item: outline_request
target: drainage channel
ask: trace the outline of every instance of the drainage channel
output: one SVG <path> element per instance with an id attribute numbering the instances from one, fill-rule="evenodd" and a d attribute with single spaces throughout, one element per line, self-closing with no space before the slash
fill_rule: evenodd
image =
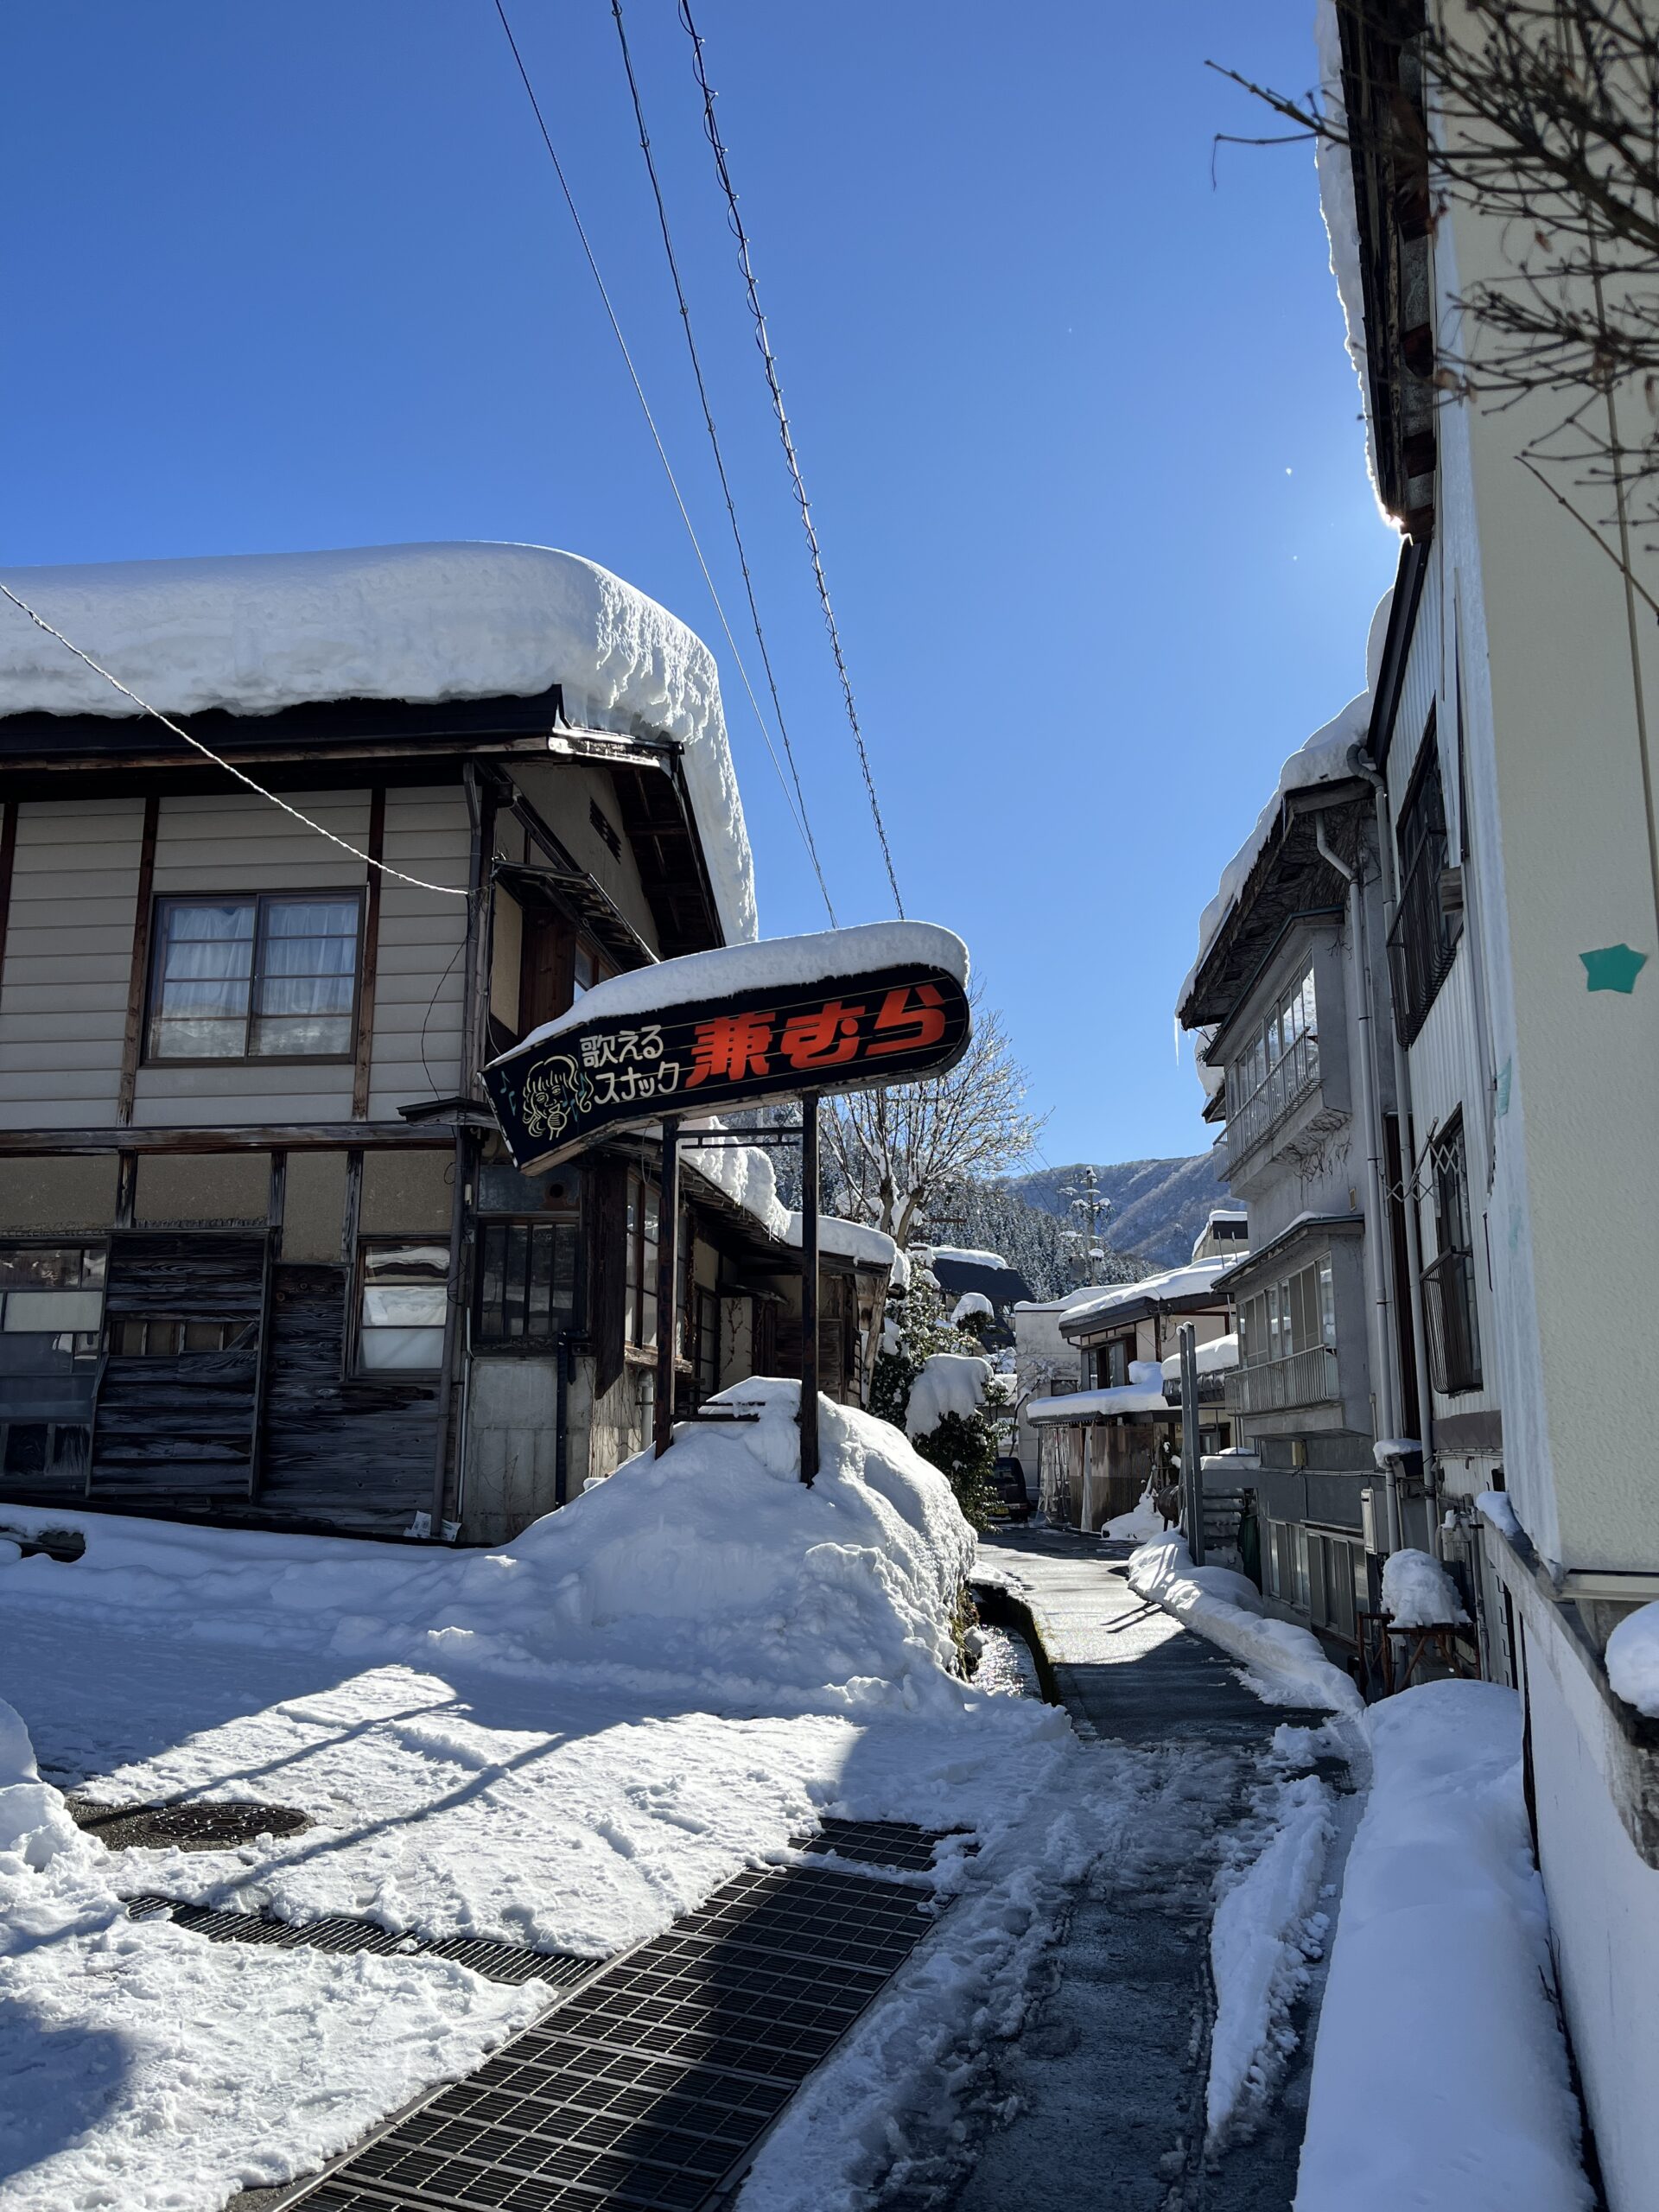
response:
<path id="1" fill-rule="evenodd" d="M 497 1954 L 511 1967 L 493 1979 L 549 1980 L 563 1991 L 554 2005 L 464 2081 L 437 2091 L 282 2202 L 300 2212 L 690 2212 L 725 2200 L 799 2084 L 826 2057 L 933 1925 L 938 1913 L 930 1895 L 874 1872 L 926 1872 L 942 1838 L 906 1824 L 827 1821 L 802 1848 L 838 1862 L 743 1872 L 666 1931 L 606 1964 L 458 1938 L 410 1942 L 363 1922 L 330 1921 L 302 1927 L 146 1897 L 133 1902 L 140 1914 L 169 1909 L 176 1923 L 216 1939 L 456 1957 L 489 1974 L 484 1955 Z"/>

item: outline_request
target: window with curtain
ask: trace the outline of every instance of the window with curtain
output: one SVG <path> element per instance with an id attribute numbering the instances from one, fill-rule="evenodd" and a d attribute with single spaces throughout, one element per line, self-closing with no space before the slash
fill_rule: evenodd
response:
<path id="1" fill-rule="evenodd" d="M 157 902 L 147 1045 L 149 1059 L 232 1059 L 273 1057 L 348 1058 L 353 1051 L 361 924 L 361 894 L 262 894 L 239 899 L 164 899 Z"/>
<path id="2" fill-rule="evenodd" d="M 363 1373 L 434 1373 L 442 1366 L 449 1254 L 447 1244 L 391 1241 L 363 1244 L 359 1249 L 358 1368 Z"/>

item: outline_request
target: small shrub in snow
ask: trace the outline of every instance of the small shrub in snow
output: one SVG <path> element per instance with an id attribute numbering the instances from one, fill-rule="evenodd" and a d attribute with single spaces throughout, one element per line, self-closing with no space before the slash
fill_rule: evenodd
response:
<path id="1" fill-rule="evenodd" d="M 948 1411 L 932 1428 L 914 1440 L 917 1452 L 946 1476 L 963 1515 L 977 1531 L 990 1527 L 995 1495 L 993 1481 L 996 1452 L 995 1434 L 981 1412 L 967 1416 Z"/>

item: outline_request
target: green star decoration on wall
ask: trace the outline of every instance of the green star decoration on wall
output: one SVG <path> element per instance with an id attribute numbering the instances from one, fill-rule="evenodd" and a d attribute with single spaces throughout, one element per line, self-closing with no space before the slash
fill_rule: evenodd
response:
<path id="1" fill-rule="evenodd" d="M 1613 991 L 1629 995 L 1632 993 L 1637 977 L 1649 957 L 1622 943 L 1609 947 L 1581 953 L 1579 957 L 1586 969 L 1588 991 Z"/>

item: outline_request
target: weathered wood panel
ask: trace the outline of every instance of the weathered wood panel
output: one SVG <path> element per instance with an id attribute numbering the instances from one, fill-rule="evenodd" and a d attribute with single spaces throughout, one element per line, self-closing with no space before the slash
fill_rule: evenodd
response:
<path id="1" fill-rule="evenodd" d="M 164 1503 L 168 1500 L 246 1502 L 250 1489 L 267 1243 L 264 1235 L 211 1235 L 138 1231 L 118 1233 L 111 1242 L 105 1305 L 109 1343 L 119 1345 L 123 1322 L 162 1319 L 228 1324 L 236 1333 L 225 1349 L 158 1356 L 109 1351 L 99 1391 L 90 1489 L 93 1502 Z"/>
<path id="2" fill-rule="evenodd" d="M 114 1123 L 120 1073 L 143 810 L 141 798 L 29 801 L 19 804 L 3 976 L 0 981 L 0 1127 L 22 1129 L 60 1123 L 88 1128 Z"/>
<path id="3" fill-rule="evenodd" d="M 273 1269 L 262 1473 L 254 1511 L 260 1518 L 298 1520 L 360 1535 L 397 1535 L 407 1531 L 415 1513 L 430 1508 L 437 1398 L 435 1383 L 342 1379 L 348 1274 L 344 1266 L 278 1264 Z"/>

